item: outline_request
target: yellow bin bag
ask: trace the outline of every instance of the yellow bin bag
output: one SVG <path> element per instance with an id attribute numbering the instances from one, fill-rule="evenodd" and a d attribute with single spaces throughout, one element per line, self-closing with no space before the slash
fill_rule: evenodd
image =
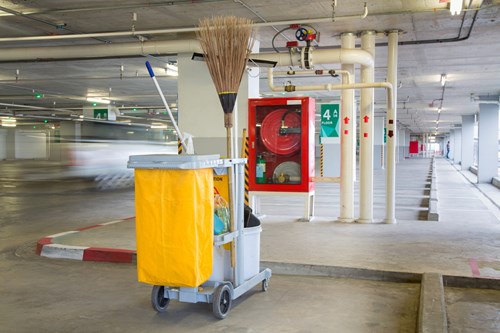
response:
<path id="1" fill-rule="evenodd" d="M 149 284 L 166 286 L 189 287 L 196 287 L 208 280 L 212 272 L 213 248 L 213 216 L 214 212 L 213 195 L 213 169 L 180 170 L 166 169 L 135 169 L 137 264 L 138 280 Z"/>

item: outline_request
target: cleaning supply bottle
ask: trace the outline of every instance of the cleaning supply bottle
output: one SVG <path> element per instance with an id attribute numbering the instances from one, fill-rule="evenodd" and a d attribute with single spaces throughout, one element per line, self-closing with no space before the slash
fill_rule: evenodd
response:
<path id="1" fill-rule="evenodd" d="M 256 165 L 256 183 L 262 184 L 266 183 L 266 175 L 265 177 L 266 169 L 266 162 L 262 154 L 260 154 L 257 156 Z"/>

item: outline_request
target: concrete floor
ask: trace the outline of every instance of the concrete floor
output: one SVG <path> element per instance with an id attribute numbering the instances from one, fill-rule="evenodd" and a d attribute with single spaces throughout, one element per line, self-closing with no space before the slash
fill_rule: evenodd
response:
<path id="1" fill-rule="evenodd" d="M 2 171 L 0 202 L 2 209 L 0 216 L 0 321 L 3 332 L 149 332 L 161 329 L 178 332 L 198 330 L 211 332 L 415 332 L 419 292 L 419 284 L 314 277 L 274 275 L 267 294 L 256 290 L 237 301 L 228 318 L 222 321 L 215 320 L 207 304 L 185 304 L 172 302 L 167 313 L 158 315 L 150 306 L 150 286 L 137 283 L 135 265 L 88 262 L 38 257 L 34 254 L 36 241 L 48 235 L 133 216 L 134 212 L 133 190 L 123 190 L 104 192 L 95 191 L 92 184 L 81 180 L 70 180 L 46 182 L 23 182 L 16 176 L 24 170 L 15 164 L 0 164 Z M 264 218 L 261 242 L 261 259 L 268 261 L 316 264 L 405 272 L 438 272 L 451 275 L 500 278 L 500 226 L 498 208 L 486 198 L 445 160 L 437 159 L 440 222 L 422 222 L 427 194 L 428 160 L 406 160 L 398 165 L 397 225 L 367 225 L 330 223 L 338 216 L 338 185 L 318 184 L 317 217 L 311 224 L 294 222 L 302 212 L 301 204 L 279 205 L 279 199 L 270 201 L 261 208 L 268 216 Z M 500 328 L 500 299 L 498 290 L 485 290 L 446 288 L 446 300 L 450 332 L 498 332 Z M 383 172 L 376 172 L 374 218 L 383 219 Z M 125 233 L 133 238 L 133 225 Z"/>

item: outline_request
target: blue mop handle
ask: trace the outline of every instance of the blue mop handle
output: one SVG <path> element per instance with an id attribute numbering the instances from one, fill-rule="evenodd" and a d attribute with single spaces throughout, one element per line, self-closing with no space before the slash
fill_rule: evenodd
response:
<path id="1" fill-rule="evenodd" d="M 151 66 L 149 61 L 146 61 L 145 63 L 148 71 L 151 78 L 155 77 L 154 71 L 153 70 Z"/>
<path id="2" fill-rule="evenodd" d="M 156 78 L 153 70 L 148 60 L 145 63 L 149 73 L 153 81 L 163 103 L 165 107 L 171 121 L 176 131 L 177 135 L 181 142 L 181 143 L 186 153 L 188 149 L 188 148 L 184 140 L 184 138 L 178 127 L 166 100 L 160 87 Z"/>

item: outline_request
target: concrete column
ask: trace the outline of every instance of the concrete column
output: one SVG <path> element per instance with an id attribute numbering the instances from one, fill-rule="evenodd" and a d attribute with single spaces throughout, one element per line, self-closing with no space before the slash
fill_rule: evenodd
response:
<path id="1" fill-rule="evenodd" d="M 406 129 L 405 134 L 406 139 L 405 141 L 406 145 L 405 158 L 409 157 L 409 143 L 411 140 L 411 136 L 410 138 L 411 133 L 409 129 Z"/>
<path id="2" fill-rule="evenodd" d="M 373 133 L 374 139 L 373 168 L 376 170 L 384 169 L 384 137 L 385 117 L 374 117 L 374 131 Z"/>
<path id="3" fill-rule="evenodd" d="M 226 148 L 226 132 L 223 113 L 219 98 L 205 62 L 191 60 L 192 53 L 186 54 L 178 54 L 178 66 L 179 70 L 178 85 L 178 121 L 179 129 L 192 135 L 195 153 L 200 154 L 219 154 L 224 157 L 227 153 Z M 238 137 L 240 142 L 243 128 L 247 128 L 248 120 L 248 98 L 258 97 L 259 88 L 259 73 L 257 68 L 252 68 L 250 75 L 246 71 L 242 79 L 234 112 L 235 120 L 233 137 Z M 241 147 L 237 143 L 234 148 Z"/>
<path id="4" fill-rule="evenodd" d="M 7 139 L 7 130 L 5 129 L 1 129 L 0 127 L 0 160 L 2 160 L 6 159 L 6 155 Z"/>
<path id="5" fill-rule="evenodd" d="M 473 157 L 474 151 L 473 153 L 474 141 L 474 115 L 463 115 L 462 118 L 462 129 L 461 152 L 461 170 L 468 170 L 473 164 Z"/>
<path id="6" fill-rule="evenodd" d="M 398 137 L 397 156 L 397 161 L 404 160 L 405 156 L 405 148 L 408 144 L 406 141 L 407 138 L 405 134 L 406 134 L 406 129 L 399 129 L 398 132 Z"/>
<path id="7" fill-rule="evenodd" d="M 454 164 L 460 164 L 461 162 L 461 155 L 462 147 L 461 149 L 462 135 L 462 129 L 458 128 L 454 130 L 454 139 L 453 156 Z"/>
<path id="8" fill-rule="evenodd" d="M 360 223 L 373 223 L 373 162 L 374 108 L 373 102 L 374 94 L 374 88 L 362 89 L 360 95 L 360 157 L 360 198 L 359 202 L 360 214 L 358 221 Z M 375 55 L 375 31 L 366 31 L 362 33 L 361 42 L 362 49 L 368 52 L 373 56 Z M 362 82 L 367 83 L 374 82 L 374 67 L 361 66 L 361 72 Z"/>
<path id="9" fill-rule="evenodd" d="M 480 103 L 479 106 L 480 112 L 479 112 L 478 163 L 478 173 L 477 175 L 478 183 L 490 183 L 493 177 L 496 177 L 498 173 L 498 131 L 499 109 L 499 104 L 492 104 Z"/>
<path id="10" fill-rule="evenodd" d="M 6 141 L 6 159 L 9 160 L 14 160 L 15 158 L 15 143 L 16 145 L 15 135 L 16 129 L 14 128 L 9 128 L 8 130 L 7 128 Z"/>
<path id="11" fill-rule="evenodd" d="M 455 139 L 454 129 L 451 129 L 450 131 L 449 140 L 448 140 L 450 143 L 450 152 L 448 158 L 451 160 L 455 159 L 454 158 L 454 149 L 455 143 L 454 139 Z"/>

